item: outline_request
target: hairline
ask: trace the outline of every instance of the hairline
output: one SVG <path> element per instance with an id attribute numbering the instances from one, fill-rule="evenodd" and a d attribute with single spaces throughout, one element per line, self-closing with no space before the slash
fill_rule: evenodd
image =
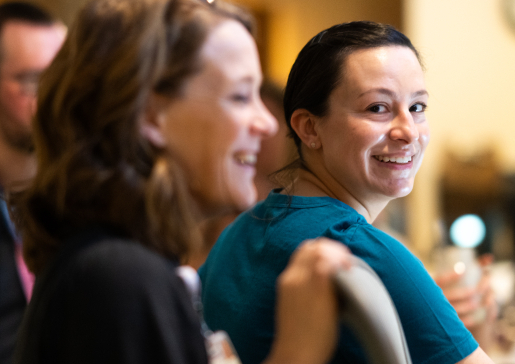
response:
<path id="1" fill-rule="evenodd" d="M 424 67 L 421 61 L 419 54 L 407 45 L 392 43 L 383 44 L 370 46 L 353 46 L 346 48 L 348 49 L 340 50 L 337 54 L 338 60 L 340 64 L 338 68 L 338 73 L 333 86 L 328 96 L 322 115 L 316 115 L 320 117 L 325 116 L 328 111 L 329 107 L 329 99 L 336 89 L 340 86 L 344 79 L 346 74 L 346 67 L 348 58 L 353 54 L 359 51 L 370 50 L 379 48 L 390 47 L 399 47 L 406 48 L 413 52 L 420 66 L 424 71 Z"/>

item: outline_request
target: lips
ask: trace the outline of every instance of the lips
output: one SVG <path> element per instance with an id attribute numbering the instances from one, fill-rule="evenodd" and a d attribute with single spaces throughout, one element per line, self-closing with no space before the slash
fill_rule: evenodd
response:
<path id="1" fill-rule="evenodd" d="M 374 158 L 381 162 L 390 163 L 402 164 L 406 164 L 412 161 L 413 156 L 399 157 L 386 156 L 376 155 L 378 156 L 374 156 Z"/>

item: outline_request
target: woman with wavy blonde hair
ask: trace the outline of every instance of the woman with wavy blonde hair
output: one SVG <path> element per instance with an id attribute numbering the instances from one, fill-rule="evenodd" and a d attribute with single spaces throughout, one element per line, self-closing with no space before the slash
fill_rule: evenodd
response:
<path id="1" fill-rule="evenodd" d="M 201 243 L 198 228 L 203 219 L 223 212 L 248 208 L 257 199 L 253 182 L 255 158 L 262 138 L 274 134 L 278 126 L 259 98 L 261 74 L 256 47 L 242 13 L 222 4 L 213 6 L 193 0 L 92 0 L 82 9 L 62 49 L 41 80 L 38 109 L 34 127 L 38 172 L 28 189 L 15 198 L 13 205 L 23 237 L 25 259 L 37 276 L 34 293 L 20 332 L 15 363 L 204 363 L 208 361 L 200 324 L 184 285 L 174 271 Z M 277 344 L 268 362 L 323 363 L 334 347 L 336 338 L 336 302 L 329 277 L 339 267 L 347 265 L 350 255 L 329 242 L 305 245 L 281 279 Z"/>

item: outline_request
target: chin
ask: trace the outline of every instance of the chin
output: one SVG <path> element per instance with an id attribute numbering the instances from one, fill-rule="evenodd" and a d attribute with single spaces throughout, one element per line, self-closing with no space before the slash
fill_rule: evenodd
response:
<path id="1" fill-rule="evenodd" d="M 240 213 L 245 211 L 252 207 L 257 201 L 257 192 L 255 188 L 245 191 L 240 191 L 230 194 L 226 195 L 226 198 L 218 199 L 213 199 L 207 204 L 203 204 L 208 207 L 206 213 L 211 216 L 216 215 L 223 215 L 236 213 Z"/>
<path id="2" fill-rule="evenodd" d="M 404 179 L 398 180 L 390 186 L 392 190 L 391 192 L 392 192 L 391 196 L 397 198 L 404 197 L 408 195 L 412 192 L 414 184 L 414 179 L 412 178 L 408 178 Z"/>
<path id="3" fill-rule="evenodd" d="M 236 211 L 242 212 L 248 209 L 254 205 L 257 201 L 257 192 L 256 188 L 253 188 L 253 189 L 247 192 L 235 197 L 233 202 L 233 206 Z"/>
<path id="4" fill-rule="evenodd" d="M 391 199 L 395 199 L 404 197 L 408 195 L 412 192 L 413 187 L 412 183 L 408 185 L 400 186 L 399 185 L 395 186 L 390 186 L 393 187 L 383 193 L 383 194 Z"/>
<path id="5" fill-rule="evenodd" d="M 413 187 L 411 186 L 409 187 L 407 187 L 400 190 L 392 196 L 395 200 L 395 198 L 400 198 L 405 197 L 411 193 Z"/>

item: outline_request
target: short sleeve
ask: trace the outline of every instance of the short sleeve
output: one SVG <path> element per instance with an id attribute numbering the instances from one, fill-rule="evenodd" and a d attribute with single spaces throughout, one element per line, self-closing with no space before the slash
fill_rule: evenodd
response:
<path id="1" fill-rule="evenodd" d="M 324 235 L 330 238 L 341 241 L 349 247 L 353 253 L 367 262 L 382 280 L 391 296 L 399 314 L 411 355 L 414 363 L 424 363 L 453 364 L 463 359 L 472 353 L 478 346 L 470 332 L 466 329 L 453 308 L 447 300 L 440 289 L 429 275 L 421 262 L 398 241 L 370 225 L 357 225 L 344 232 L 336 225 L 327 230 Z"/>

